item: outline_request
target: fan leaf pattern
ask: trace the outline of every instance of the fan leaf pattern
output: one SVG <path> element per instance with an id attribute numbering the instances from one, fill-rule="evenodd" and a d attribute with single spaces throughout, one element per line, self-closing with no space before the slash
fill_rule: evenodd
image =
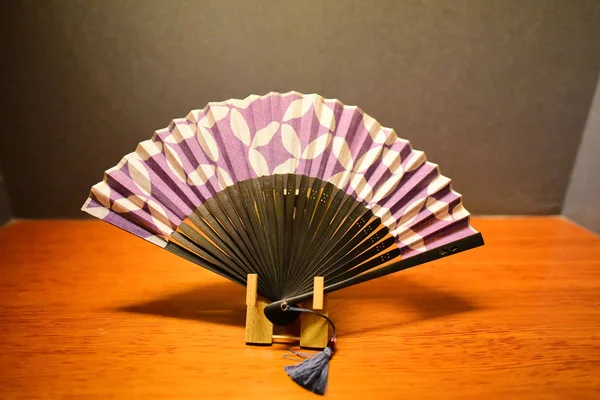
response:
<path id="1" fill-rule="evenodd" d="M 321 175 L 315 177 L 329 182 L 366 204 L 394 235 L 404 258 L 428 249 L 429 243 L 442 244 L 444 240 L 455 240 L 476 233 L 469 225 L 469 214 L 462 204 L 460 195 L 451 189 L 449 179 L 439 174 L 437 166 L 427 161 L 424 152 L 412 149 L 408 141 L 399 138 L 393 130 L 382 126 L 373 118 L 356 107 L 346 106 L 337 100 L 291 92 L 286 94 L 272 93 L 210 104 L 203 109 L 190 112 L 187 117 L 174 120 L 167 128 L 156 132 L 152 139 L 141 142 L 135 152 L 125 157 L 117 166 L 106 171 L 104 180 L 92 188 L 83 210 L 159 245 L 164 245 L 173 229 L 186 217 L 186 212 L 202 204 L 221 190 L 242 180 L 273 174 Z"/>
<path id="2" fill-rule="evenodd" d="M 135 154 L 139 156 L 141 160 L 146 161 L 151 158 L 163 152 L 163 148 L 161 142 L 155 142 L 151 140 L 146 140 L 139 144 Z"/>
<path id="3" fill-rule="evenodd" d="M 197 134 L 198 142 L 201 148 L 204 152 L 208 158 L 214 162 L 218 161 L 219 157 L 219 150 L 216 142 L 212 134 L 209 130 L 204 127 L 200 125 L 197 128 Z"/>
<path id="4" fill-rule="evenodd" d="M 318 138 L 313 141 L 303 150 L 301 158 L 307 160 L 311 160 L 321 155 L 327 148 L 331 142 L 332 135 L 328 133 L 318 137 Z"/>
<path id="5" fill-rule="evenodd" d="M 271 140 L 278 130 L 280 125 L 277 121 L 273 121 L 268 125 L 264 128 L 257 131 L 251 143 L 251 147 L 255 148 L 267 145 L 271 142 Z"/>
<path id="6" fill-rule="evenodd" d="M 275 167 L 272 173 L 275 174 L 283 174 L 294 173 L 299 163 L 298 159 L 292 157 Z"/>
<path id="7" fill-rule="evenodd" d="M 285 123 L 282 127 L 281 132 L 282 142 L 284 147 L 290 154 L 296 158 L 300 158 L 301 150 L 301 143 L 296 132 L 292 126 Z"/>
<path id="8" fill-rule="evenodd" d="M 214 165 L 200 164 L 197 169 L 191 172 L 188 176 L 188 184 L 196 186 L 200 186 L 205 184 L 215 173 L 215 169 Z"/>
<path id="9" fill-rule="evenodd" d="M 232 109 L 230 115 L 230 119 L 231 129 L 235 135 L 241 142 L 247 146 L 249 146 L 251 141 L 250 136 L 250 131 L 248 125 L 246 121 L 240 112 L 236 109 Z"/>

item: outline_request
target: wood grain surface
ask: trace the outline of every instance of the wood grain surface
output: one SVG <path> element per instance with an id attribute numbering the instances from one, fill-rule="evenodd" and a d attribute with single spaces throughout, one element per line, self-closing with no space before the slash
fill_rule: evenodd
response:
<path id="1" fill-rule="evenodd" d="M 210 398 L 299 399 L 317 398 L 294 384 L 283 371 L 285 346 L 249 347 L 244 345 L 245 289 L 100 221 L 22 221 L 0 228 L 0 399 L 56 398 L 61 399 L 199 399 Z M 558 217 L 542 218 L 474 219 L 473 225 L 483 232 L 487 246 L 331 294 L 328 309 L 339 330 L 338 352 L 331 362 L 328 399 L 600 399 L 600 238 Z"/>

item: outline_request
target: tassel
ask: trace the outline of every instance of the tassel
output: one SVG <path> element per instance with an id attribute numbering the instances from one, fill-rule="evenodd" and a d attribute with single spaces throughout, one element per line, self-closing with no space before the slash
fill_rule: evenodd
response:
<path id="1" fill-rule="evenodd" d="M 310 312 L 323 317 L 333 326 L 333 334 L 324 350 L 296 365 L 284 366 L 285 371 L 292 380 L 302 387 L 316 394 L 324 395 L 328 381 L 328 376 L 329 362 L 335 351 L 335 346 L 337 342 L 335 326 L 331 320 L 326 316 L 308 309 L 286 306 L 285 311 L 289 310 L 291 311 Z"/>
<path id="2" fill-rule="evenodd" d="M 324 394 L 327 386 L 328 378 L 329 361 L 334 353 L 334 348 L 335 340 L 331 340 L 325 349 L 314 356 L 305 360 L 300 364 L 283 367 L 292 380 L 302 387 L 315 393 L 320 395 Z"/>

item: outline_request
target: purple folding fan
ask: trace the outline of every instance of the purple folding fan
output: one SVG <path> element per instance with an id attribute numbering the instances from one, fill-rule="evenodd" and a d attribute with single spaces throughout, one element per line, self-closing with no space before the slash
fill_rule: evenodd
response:
<path id="1" fill-rule="evenodd" d="M 246 285 L 248 274 L 259 274 L 258 292 L 271 302 L 265 309 L 266 316 L 275 324 L 289 324 L 297 318 L 298 310 L 294 305 L 312 297 L 314 276 L 324 276 L 324 292 L 330 292 L 482 245 L 482 235 L 472 228 L 459 194 L 450 188 L 450 179 L 440 175 L 437 165 L 427 162 L 424 153 L 412 149 L 410 144 L 355 106 L 347 106 L 337 100 L 291 92 L 286 94 L 272 93 L 210 104 L 203 109 L 191 111 L 186 117 L 174 120 L 105 173 L 103 181 L 93 186 L 83 210 L 241 285 Z M 306 378 L 288 373 L 299 383 Z"/>

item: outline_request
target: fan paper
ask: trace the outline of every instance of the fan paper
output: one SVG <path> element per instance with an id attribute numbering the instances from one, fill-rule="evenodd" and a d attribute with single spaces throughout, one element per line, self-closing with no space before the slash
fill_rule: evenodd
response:
<path id="1" fill-rule="evenodd" d="M 382 126 L 373 118 L 355 106 L 348 106 L 335 99 L 325 99 L 320 96 L 291 92 L 286 94 L 274 93 L 208 104 L 204 109 L 191 111 L 186 117 L 173 120 L 167 128 L 156 131 L 152 138 L 140 143 L 135 152 L 128 154 L 114 167 L 106 170 L 103 181 L 94 186 L 82 209 L 92 215 L 162 247 L 166 246 L 171 235 L 181 222 L 199 206 L 226 187 L 248 179 L 269 175 L 290 173 L 318 178 L 332 183 L 370 208 L 394 236 L 403 259 L 478 233 L 469 224 L 469 214 L 462 205 L 461 196 L 452 189 L 448 178 L 440 174 L 437 165 L 427 161 L 424 153 L 413 149 L 408 141 L 398 137 L 394 130 Z"/>

